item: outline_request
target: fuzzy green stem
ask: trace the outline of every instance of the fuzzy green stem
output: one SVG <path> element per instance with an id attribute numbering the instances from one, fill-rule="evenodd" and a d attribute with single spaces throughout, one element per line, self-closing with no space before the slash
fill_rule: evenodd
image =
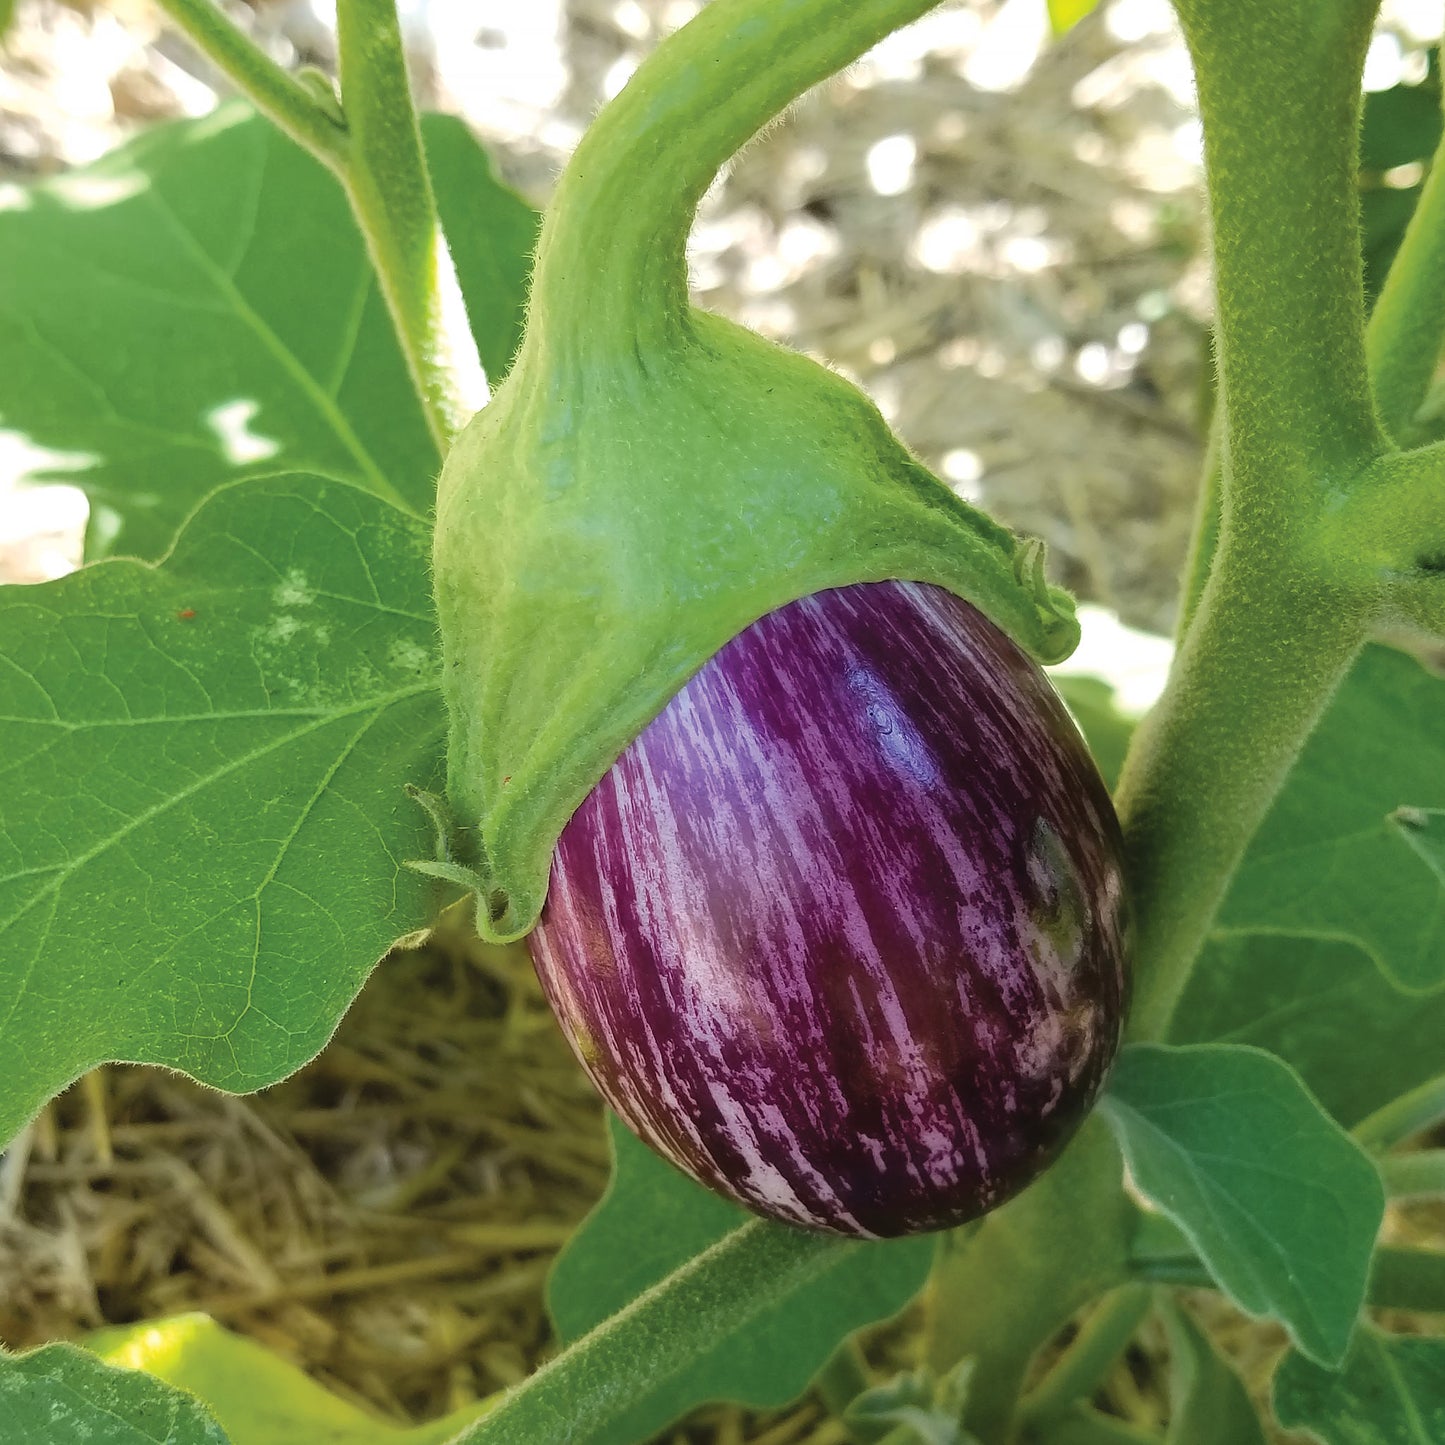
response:
<path id="1" fill-rule="evenodd" d="M 1433 160 L 1419 200 L 1378 297 L 1367 329 L 1367 352 L 1376 403 L 1383 426 L 1393 436 L 1408 443 L 1415 418 L 1427 394 L 1445 339 L 1445 143 L 1444 139 Z"/>
<path id="2" fill-rule="evenodd" d="M 648 353 L 687 320 L 686 240 L 697 205 L 718 172 L 731 156 L 800 94 L 851 62 L 887 34 L 931 9 L 935 0 L 715 0 L 693 20 L 661 45 L 590 127 L 563 176 L 545 221 L 537 255 L 535 291 L 546 295 L 550 275 L 583 272 L 597 280 L 585 315 L 533 315 L 530 330 L 588 351 L 605 345 Z"/>
<path id="3" fill-rule="evenodd" d="M 590 1332 L 504 1396 L 494 1409 L 456 1438 L 455 1445 L 537 1445 L 541 1441 L 588 1440 L 606 1431 L 641 1397 L 670 1380 L 721 1339 L 745 1337 L 753 1323 L 790 1289 L 803 1287 L 858 1245 L 753 1220 L 724 1238 Z"/>
<path id="4" fill-rule="evenodd" d="M 1374 7 L 1363 0 L 1303 0 L 1261 8 L 1227 0 L 1182 0 L 1180 14 L 1196 67 L 1212 208 L 1220 370 L 1226 411 L 1220 532 L 1212 569 L 1165 693 L 1137 734 L 1121 779 L 1118 800 L 1138 918 L 1133 1039 L 1160 1038 L 1245 849 L 1364 637 L 1378 600 L 1332 577 L 1333 557 L 1321 546 L 1317 521 L 1336 496 L 1351 489 L 1387 446 L 1375 423 L 1366 367 L 1355 175 L 1359 86 Z"/>
<path id="5" fill-rule="evenodd" d="M 1087 1401 L 1103 1381 L 1151 1308 L 1152 1290 L 1147 1285 L 1131 1284 L 1117 1289 L 1101 1302 L 1043 1380 L 1025 1399 L 1020 1408 L 1020 1420 L 1026 1427 L 1046 1427 L 1079 1401 Z"/>
<path id="6" fill-rule="evenodd" d="M 345 171 L 348 148 L 348 132 L 306 87 L 274 61 L 222 12 L 214 0 L 157 0 L 163 10 L 182 29 L 190 40 L 233 84 L 290 137 L 341 176 Z"/>
<path id="7" fill-rule="evenodd" d="M 443 454 L 471 415 L 486 401 L 486 382 L 436 208 L 411 91 L 394 0 L 339 0 L 337 14 L 342 100 L 352 142 L 344 180 L 368 246 L 432 434 Z"/>

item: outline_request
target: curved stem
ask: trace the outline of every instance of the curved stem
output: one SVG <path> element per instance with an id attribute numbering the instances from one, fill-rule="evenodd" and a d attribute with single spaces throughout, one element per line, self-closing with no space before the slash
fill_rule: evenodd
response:
<path id="1" fill-rule="evenodd" d="M 673 1377 L 721 1339 L 746 1336 L 752 1323 L 789 1290 L 801 1287 L 860 1245 L 752 1220 L 725 1237 L 576 1342 L 503 1397 L 496 1407 L 457 1437 L 453 1445 L 536 1445 L 543 1441 L 593 1438 L 622 1416 L 638 1399 Z"/>
<path id="2" fill-rule="evenodd" d="M 1297 0 L 1262 8 L 1214 0 L 1183 0 L 1178 7 L 1196 67 L 1212 209 L 1221 379 L 1225 401 L 1220 528 L 1212 569 L 1164 695 L 1135 735 L 1117 797 L 1137 911 L 1134 1039 L 1161 1038 L 1208 929 L 1247 846 L 1324 707 L 1362 643 L 1378 599 L 1334 578 L 1319 536 L 1319 519 L 1340 493 L 1348 494 L 1387 445 L 1375 421 L 1366 368 L 1355 176 L 1358 96 L 1374 6 L 1364 0 Z"/>
<path id="3" fill-rule="evenodd" d="M 443 453 L 468 419 L 487 399 L 486 381 L 436 208 L 411 91 L 394 0 L 339 0 L 337 11 L 342 100 L 352 141 L 345 177 L 348 193 L 364 234 L 431 431 Z"/>
<path id="4" fill-rule="evenodd" d="M 199 49 L 232 83 L 289 136 L 340 175 L 344 171 L 348 146 L 347 131 L 305 86 L 274 61 L 210 0 L 158 0 L 161 7 Z"/>
<path id="5" fill-rule="evenodd" d="M 1408 441 L 1412 424 L 1426 396 L 1445 340 L 1445 142 L 1442 138 L 1402 242 L 1377 299 L 1367 330 L 1367 352 L 1374 393 L 1382 424 L 1392 436 Z"/>
<path id="6" fill-rule="evenodd" d="M 557 316 L 534 310 L 531 326 L 588 349 L 607 344 L 643 348 L 686 321 L 687 303 L 686 239 L 697 204 L 725 162 L 794 99 L 847 64 L 895 29 L 930 10 L 937 0 L 716 0 L 659 47 L 590 127 L 560 181 L 539 242 L 535 279 L 536 293 L 545 294 L 549 275 L 584 271 L 598 279 L 586 314 Z"/>
<path id="7" fill-rule="evenodd" d="M 1445 1074 L 1423 1084 L 1386 1104 L 1355 1126 L 1352 1133 L 1357 1142 L 1370 1151 L 1384 1151 L 1445 1120 Z"/>
<path id="8" fill-rule="evenodd" d="M 1148 1285 L 1132 1284 L 1120 1287 L 1102 1301 L 1039 1385 L 1025 1398 L 1020 1409 L 1020 1419 L 1025 1425 L 1044 1426 L 1060 1417 L 1077 1402 L 1088 1400 L 1106 1377 L 1151 1308 L 1152 1292 Z"/>

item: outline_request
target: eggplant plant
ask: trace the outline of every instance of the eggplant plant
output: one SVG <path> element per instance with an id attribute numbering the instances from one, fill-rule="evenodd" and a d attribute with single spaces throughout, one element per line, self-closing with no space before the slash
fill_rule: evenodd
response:
<path id="1" fill-rule="evenodd" d="M 696 206 L 722 165 L 794 99 L 930 8 L 929 0 L 714 0 L 649 58 L 584 137 L 539 228 L 457 122 L 414 114 L 393 0 L 338 0 L 339 87 L 284 73 L 207 0 L 161 0 L 168 15 L 253 104 L 169 127 L 0 205 L 0 420 L 42 448 L 86 457 L 89 564 L 57 582 L 0 591 L 0 1139 L 98 1062 L 149 1061 L 236 1093 L 266 1087 L 316 1055 L 376 962 L 462 904 L 487 944 L 526 947 L 576 1056 L 612 1107 L 613 1184 L 555 1264 L 548 1296 L 559 1349 L 530 1379 L 411 1435 L 460 1445 L 643 1442 L 707 1400 L 780 1405 L 815 1384 L 834 1416 L 819 1439 L 967 1445 L 1136 1445 L 1157 1437 L 1095 1406 L 1099 1387 L 1143 1328 L 1168 1340 L 1175 1445 L 1262 1442 L 1266 1410 L 1191 1311 L 1195 1288 L 1282 1328 L 1268 1410 L 1328 1445 L 1445 1438 L 1445 1255 L 1382 1230 L 1387 1201 L 1445 1195 L 1441 1150 L 1408 1148 L 1445 1119 L 1445 684 L 1423 664 L 1445 641 L 1445 447 L 1430 392 L 1445 341 L 1445 167 L 1431 167 L 1368 315 L 1361 254 L 1358 128 L 1373 0 L 1177 0 L 1203 119 L 1215 283 L 1218 407 L 1168 687 L 1134 734 L 1112 799 L 1043 670 L 1078 640 L 1071 598 L 1045 580 L 1043 555 L 932 478 L 859 392 L 829 370 L 689 305 L 685 245 Z M 289 1378 L 192 1319 L 0 1358 L 0 1423 L 14 1440 L 256 1441 L 255 1399 L 295 1400 L 290 1439 L 368 1430 Z M 918 1369 L 873 1379 L 847 1337 L 922 1299 Z"/>

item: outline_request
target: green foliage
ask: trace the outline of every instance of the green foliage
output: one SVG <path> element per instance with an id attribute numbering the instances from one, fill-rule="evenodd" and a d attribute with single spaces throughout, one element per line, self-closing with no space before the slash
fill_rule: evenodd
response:
<path id="1" fill-rule="evenodd" d="M 437 904 L 433 886 L 402 866 L 430 849 L 424 815 L 401 794 L 404 781 L 434 782 L 442 764 L 443 723 L 426 590 L 426 529 L 368 493 L 341 483 L 294 475 L 239 484 L 211 498 L 190 521 L 166 563 L 102 562 L 49 585 L 0 588 L 0 759 L 0 1000 L 0 1138 L 8 1138 L 47 1097 L 91 1064 L 111 1058 L 162 1063 L 229 1090 L 256 1089 L 291 1072 L 320 1049 L 377 959 L 399 938 L 428 925 Z"/>
<path id="2" fill-rule="evenodd" d="M 299 469 L 355 482 L 424 516 L 428 512 L 440 457 L 429 435 L 363 244 L 339 187 L 323 166 L 242 105 L 231 105 L 202 120 L 157 126 L 95 164 L 28 189 L 24 206 L 0 210 L 0 319 L 0 424 L 64 455 L 83 459 L 44 471 L 85 487 L 95 509 L 90 550 L 155 558 L 164 553 L 181 521 L 213 487 L 238 478 Z M 535 216 L 494 179 L 484 154 L 457 120 L 430 116 L 425 126 L 443 217 L 456 236 L 455 259 L 485 364 L 498 374 L 516 345 Z"/>
<path id="3" fill-rule="evenodd" d="M 0 1353 L 0 1438 L 12 1445 L 59 1445 L 63 1442 L 95 1441 L 99 1445 L 234 1445 L 195 1399 L 148 1375 L 106 1365 L 91 1354 L 70 1345 L 50 1345 L 17 1357 Z"/>
<path id="4" fill-rule="evenodd" d="M 1246 1388 L 1233 1368 L 1222 1358 L 1208 1336 L 1182 1308 L 1170 1301 L 1163 1309 L 1169 1339 L 1171 1360 L 1170 1384 L 1171 1410 L 1168 1445 L 1266 1445 L 1263 1427 Z"/>
<path id="5" fill-rule="evenodd" d="M 1103 778 L 1112 791 L 1116 783 L 1137 721 L 1118 708 L 1112 686 L 1102 679 L 1090 676 L 1052 674 L 1050 681 L 1063 698 L 1083 734 Z"/>
<path id="6" fill-rule="evenodd" d="M 799 1396 L 842 1339 L 862 1326 L 897 1313 L 925 1282 L 933 1253 L 932 1240 L 912 1239 L 865 1245 L 839 1258 L 826 1274 L 793 1295 L 780 1295 L 752 1328 L 731 1331 L 684 1368 L 649 1392 L 594 1439 L 593 1445 L 621 1445 L 647 1438 L 695 1405 L 713 1400 L 734 1400 L 763 1409 L 784 1404 Z M 612 1117 L 613 1178 L 606 1195 L 560 1255 L 549 1280 L 548 1303 L 560 1339 L 575 1343 L 618 1311 L 748 1224 L 750 1215 L 694 1183 L 653 1153 Z"/>
<path id="7" fill-rule="evenodd" d="M 229 1332 L 205 1315 L 192 1314 L 99 1331 L 87 1341 L 87 1347 L 109 1364 L 143 1372 L 198 1399 L 221 1426 L 230 1445 L 443 1445 L 486 1409 L 486 1404 L 473 1405 L 432 1423 L 408 1428 L 382 1421 L 322 1388 L 296 1367 L 243 1336 Z"/>
<path id="8" fill-rule="evenodd" d="M 1135 1045 L 1123 1051 L 1101 1107 L 1115 1130 L 1138 1190 L 1186 1234 L 1222 1289 L 1243 1309 L 1254 1314 L 1279 1317 L 1306 1356 L 1331 1365 L 1342 1359 L 1364 1297 L 1369 1265 L 1384 1207 L 1383 1189 L 1375 1165 L 1314 1100 L 1286 1064 L 1259 1050 L 1232 1045 Z"/>
<path id="9" fill-rule="evenodd" d="M 1338 1372 L 1326 1370 L 1293 1352 L 1286 1358 L 1275 1375 L 1272 1401 L 1277 1418 L 1285 1427 L 1305 1431 L 1324 1445 L 1437 1445 L 1445 1436 L 1445 1340 L 1394 1337 L 1366 1325 L 1359 1330 L 1349 1354 Z"/>
<path id="10" fill-rule="evenodd" d="M 1431 810 L 1445 805 L 1445 730 L 1438 725 L 1445 702 L 1445 684 L 1404 654 L 1373 647 L 1360 658 L 1294 767 L 1287 786 L 1255 836 L 1217 925 L 1228 932 L 1276 932 L 1355 942 L 1399 986 L 1420 991 L 1445 983 L 1445 873 L 1431 849 L 1434 831 L 1405 825 L 1399 809 Z"/>
<path id="11" fill-rule="evenodd" d="M 1430 51 L 1427 79 L 1417 84 L 1404 84 L 1367 94 L 1363 102 L 1360 135 L 1361 226 L 1364 250 L 1366 298 L 1372 302 L 1381 287 L 1421 194 L 1421 183 L 1400 187 L 1384 182 L 1383 172 L 1409 164 L 1431 160 L 1442 134 L 1441 91 L 1438 48 Z"/>
<path id="12" fill-rule="evenodd" d="M 977 1438 L 962 1426 L 974 1362 L 965 1359 L 940 1379 L 924 1368 L 903 1373 L 888 1383 L 865 1390 L 853 1400 L 844 1413 L 845 1422 L 865 1440 L 885 1436 L 892 1445 L 979 1445 Z"/>

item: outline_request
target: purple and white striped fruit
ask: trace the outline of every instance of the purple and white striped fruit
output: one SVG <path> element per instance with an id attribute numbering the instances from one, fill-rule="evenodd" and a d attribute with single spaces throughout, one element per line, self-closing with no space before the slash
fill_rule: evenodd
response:
<path id="1" fill-rule="evenodd" d="M 890 1236 L 951 1226 L 993 1208 L 1048 1165 L 1090 1108 L 1117 1048 L 1127 993 L 1119 831 L 1107 793 L 1072 722 L 1036 664 L 974 607 L 938 587 L 889 581 L 820 592 L 765 616 L 721 649 L 631 745 L 563 830 L 533 951 L 540 978 L 575 1052 L 609 1103 L 644 1140 L 693 1177 L 751 1209 L 801 1226 L 847 1234 Z"/>

